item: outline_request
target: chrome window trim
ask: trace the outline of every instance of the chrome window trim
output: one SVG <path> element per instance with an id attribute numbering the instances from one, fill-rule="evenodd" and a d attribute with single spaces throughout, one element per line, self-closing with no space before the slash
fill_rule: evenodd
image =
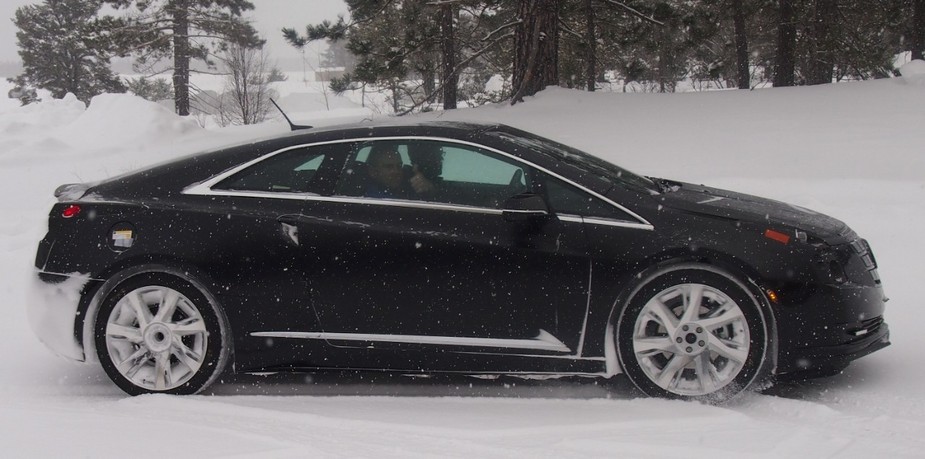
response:
<path id="1" fill-rule="evenodd" d="M 564 221 L 578 223 L 583 223 L 583 220 L 581 216 L 568 214 L 556 214 L 557 217 L 560 221 Z"/>
<path id="2" fill-rule="evenodd" d="M 567 346 L 556 338 L 554 342 L 537 339 L 510 339 L 415 335 L 370 334 L 350 333 L 314 332 L 269 331 L 267 332 L 251 332 L 249 336 L 260 337 L 305 339 L 345 341 L 383 342 L 414 344 L 428 344 L 454 346 L 507 348 L 518 349 L 542 350 L 562 352 L 572 352 Z"/>
<path id="3" fill-rule="evenodd" d="M 487 210 L 500 212 L 500 209 L 463 206 L 448 204 L 435 204 L 417 201 L 383 200 L 358 197 L 324 197 L 309 193 L 281 195 L 285 193 L 259 192 L 247 192 L 223 190 L 212 190 L 213 186 L 230 176 L 253 165 L 277 155 L 295 149 L 334 144 L 388 140 L 420 140 L 437 141 L 473 147 L 492 152 L 533 168 L 571 185 L 605 202 L 638 220 L 637 222 L 626 222 L 596 218 L 584 218 L 585 223 L 650 230 L 655 229 L 652 224 L 634 212 L 610 199 L 554 172 L 524 159 L 497 149 L 472 142 L 450 138 L 426 136 L 388 136 L 382 137 L 356 138 L 307 143 L 286 147 L 272 152 L 228 170 L 202 182 L 188 186 L 181 193 L 191 195 L 275 198 L 284 199 L 302 199 L 320 201 L 358 203 L 380 205 L 388 205 L 464 211 L 483 213 L 496 213 L 482 211 Z"/>
<path id="4" fill-rule="evenodd" d="M 643 229 L 648 230 L 652 230 L 655 228 L 651 225 L 647 225 L 638 223 L 619 220 L 615 220 L 593 217 L 584 217 L 575 215 L 561 214 L 556 217 L 562 221 L 588 224 L 606 226 L 621 227 Z"/>
<path id="5" fill-rule="evenodd" d="M 502 215 L 503 210 L 497 209 L 442 203 L 382 198 L 375 198 L 375 199 L 360 197 L 334 196 L 329 197 L 317 196 L 319 197 L 310 196 L 305 199 L 312 201 L 334 202 L 386 206 L 443 210 L 464 212 L 495 215 Z"/>
<path id="6" fill-rule="evenodd" d="M 202 182 L 190 185 L 183 189 L 181 193 L 191 195 L 224 196 L 236 196 L 253 197 L 249 194 L 240 195 L 232 193 L 255 193 L 269 197 L 276 197 L 278 193 L 268 192 L 247 192 L 227 190 L 212 190 L 212 187 L 227 178 L 251 166 L 280 154 L 293 150 L 312 146 L 316 146 L 340 143 L 346 143 L 342 140 L 319 142 L 289 146 L 269 153 L 222 172 L 215 176 Z M 282 199 L 294 199 L 289 197 L 279 197 Z M 312 195 L 309 193 L 301 193 L 305 195 Z M 290 195 L 295 195 L 295 193 L 290 193 Z"/>
<path id="7" fill-rule="evenodd" d="M 615 220 L 593 217 L 581 217 L 583 222 L 587 224 L 606 226 L 619 227 L 632 228 L 648 230 L 654 230 L 654 226 L 648 223 L 644 224 L 619 220 Z"/>

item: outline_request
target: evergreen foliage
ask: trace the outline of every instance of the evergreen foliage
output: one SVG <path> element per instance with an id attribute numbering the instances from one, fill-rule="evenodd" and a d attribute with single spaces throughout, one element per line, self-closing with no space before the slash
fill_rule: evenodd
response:
<path id="1" fill-rule="evenodd" d="M 498 74 L 511 83 L 506 97 L 516 101 L 551 84 L 592 90 L 603 85 L 615 85 L 622 90 L 671 92 L 682 81 L 696 88 L 750 88 L 760 85 L 818 84 L 847 79 L 880 78 L 893 73 L 892 58 L 906 49 L 917 53 L 925 44 L 921 9 L 924 0 L 876 0 L 862 1 L 806 0 L 456 0 L 434 1 L 406 0 L 347 0 L 350 17 L 308 26 L 302 35 L 289 28 L 283 34 L 296 48 L 318 39 L 347 42 L 346 48 L 358 58 L 356 70 L 330 84 L 334 91 L 343 91 L 361 84 L 407 91 L 393 97 L 397 113 L 423 106 L 422 101 L 439 100 L 442 85 L 453 84 L 449 76 L 462 77 L 456 84 L 460 97 L 472 104 L 487 99 L 484 94 L 464 89 L 473 82 Z M 443 9 L 455 8 L 452 37 L 442 33 Z M 449 38 L 456 38 L 453 57 L 442 44 Z M 438 65 L 452 58 L 457 64 L 450 70 Z M 413 88 L 402 88 L 411 80 L 421 82 Z"/>
<path id="2" fill-rule="evenodd" d="M 213 55 L 227 48 L 228 43 L 248 47 L 260 46 L 262 42 L 251 24 L 242 18 L 242 14 L 255 8 L 251 2 L 244 0 L 104 0 L 115 8 L 127 10 L 125 19 L 127 26 L 120 35 L 123 44 L 132 51 L 140 65 L 153 65 L 164 60 L 172 61 L 174 96 L 176 112 L 182 116 L 190 114 L 190 85 L 189 81 L 191 59 L 201 61 L 214 67 Z"/>
<path id="3" fill-rule="evenodd" d="M 23 66 L 23 73 L 10 81 L 16 84 L 15 92 L 21 95 L 20 100 L 25 103 L 37 100 L 34 88 L 49 90 L 54 98 L 62 98 L 68 93 L 73 93 L 80 101 L 89 102 L 92 97 L 104 92 L 125 92 L 125 86 L 109 67 L 111 58 L 116 52 L 117 47 L 113 39 L 112 31 L 122 25 L 118 19 L 96 17 L 100 7 L 100 1 L 84 0 L 45 0 L 40 4 L 21 7 L 16 10 L 13 21 L 19 30 L 16 35 Z"/>
<path id="4" fill-rule="evenodd" d="M 173 98 L 173 89 L 170 83 L 165 78 L 156 78 L 136 77 L 138 78 L 129 79 L 126 83 L 129 92 L 135 95 L 150 101 L 157 102 L 165 100 L 169 100 Z"/>
<path id="5" fill-rule="evenodd" d="M 849 79 L 881 78 L 894 74 L 894 57 L 905 50 L 920 59 L 925 49 L 925 0 L 874 0 L 860 1 L 802 0 L 346 0 L 350 20 L 343 17 L 306 26 L 303 33 L 284 28 L 283 35 L 290 44 L 301 49 L 314 40 L 325 40 L 330 44 L 319 65 L 344 68 L 344 76 L 330 79 L 329 86 L 335 93 L 358 88 L 388 92 L 394 113 L 505 100 L 517 102 L 551 84 L 575 88 L 671 92 L 680 84 L 696 89 L 820 84 Z M 125 85 L 109 70 L 110 57 L 133 54 L 144 72 L 163 62 L 172 62 L 172 85 L 162 80 L 129 80 L 130 91 L 156 100 L 172 89 L 177 114 L 188 115 L 191 103 L 189 76 L 193 59 L 211 66 L 230 49 L 257 49 L 263 42 L 242 15 L 255 7 L 248 0 L 43 0 L 40 4 L 19 8 L 14 17 L 24 70 L 10 94 L 26 103 L 36 99 L 35 87 L 49 90 L 55 98 L 71 92 L 84 101 L 101 92 L 125 91 Z M 98 15 L 104 3 L 124 12 L 121 18 Z M 266 70 L 268 82 L 285 78 L 279 71 Z"/>

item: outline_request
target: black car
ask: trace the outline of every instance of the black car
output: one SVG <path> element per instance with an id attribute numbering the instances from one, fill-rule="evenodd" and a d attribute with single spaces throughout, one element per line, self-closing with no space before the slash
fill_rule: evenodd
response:
<path id="1" fill-rule="evenodd" d="M 836 373 L 853 360 L 889 345 L 881 283 L 870 247 L 841 221 L 797 206 L 698 185 L 640 176 L 573 148 L 503 125 L 432 122 L 400 125 L 360 125 L 295 132 L 278 138 L 195 155 L 94 184 L 62 185 L 36 258 L 42 300 L 31 308 L 38 335 L 58 353 L 79 361 L 99 361 L 113 381 L 128 394 L 201 392 L 225 372 L 357 370 L 536 377 L 576 375 L 609 377 L 622 372 L 647 395 L 722 401 L 769 377 Z"/>

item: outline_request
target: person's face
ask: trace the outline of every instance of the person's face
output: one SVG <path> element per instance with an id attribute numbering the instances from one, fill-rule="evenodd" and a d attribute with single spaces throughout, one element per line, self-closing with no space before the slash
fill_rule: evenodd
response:
<path id="1" fill-rule="evenodd" d="M 403 164 L 399 154 L 393 151 L 389 151 L 378 155 L 370 162 L 369 169 L 369 175 L 375 182 L 387 189 L 396 189 L 401 188 L 403 179 Z"/>

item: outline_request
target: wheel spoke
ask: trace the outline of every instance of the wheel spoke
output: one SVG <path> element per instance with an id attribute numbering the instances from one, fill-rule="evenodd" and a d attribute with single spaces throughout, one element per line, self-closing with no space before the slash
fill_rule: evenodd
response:
<path id="1" fill-rule="evenodd" d="M 719 382 L 714 365 L 710 359 L 710 354 L 707 352 L 702 353 L 694 359 L 695 370 L 702 389 L 704 393 L 710 393 L 718 389 Z"/>
<path id="2" fill-rule="evenodd" d="M 736 344 L 723 340 L 716 336 L 711 334 L 709 338 L 709 350 L 714 352 L 733 361 L 744 364 L 748 355 L 748 348 L 741 348 Z"/>
<path id="3" fill-rule="evenodd" d="M 112 323 L 107 324 L 106 334 L 108 338 L 115 339 L 123 339 L 133 343 L 139 343 L 143 341 L 141 331 L 139 328 Z"/>
<path id="4" fill-rule="evenodd" d="M 156 315 L 153 320 L 156 322 L 162 322 L 169 321 L 175 310 L 180 297 L 180 293 L 172 289 L 167 289 L 162 300 Z"/>
<path id="5" fill-rule="evenodd" d="M 135 314 L 140 329 L 144 329 L 151 321 L 152 317 L 149 309 L 144 303 L 140 293 L 135 291 L 126 296 L 126 298 Z"/>
<path id="6" fill-rule="evenodd" d="M 161 352 L 155 355 L 155 390 L 165 390 L 170 382 L 170 369 L 169 354 L 166 352 Z"/>
<path id="7" fill-rule="evenodd" d="M 137 351 L 117 365 L 118 370 L 124 375 L 130 378 L 134 377 L 137 373 L 144 365 L 148 360 L 146 355 L 148 352 L 147 348 L 141 346 Z"/>
<path id="8" fill-rule="evenodd" d="M 664 303 L 657 299 L 653 299 L 649 304 L 647 308 L 650 316 L 654 318 L 661 325 L 666 329 L 668 335 L 673 335 L 679 324 L 679 321 L 677 317 Z"/>
<path id="9" fill-rule="evenodd" d="M 172 324 L 167 324 L 173 333 L 182 336 L 206 332 L 205 322 L 196 318 L 190 318 L 178 323 Z"/>
<path id="10" fill-rule="evenodd" d="M 638 355 L 646 356 L 663 352 L 673 352 L 674 347 L 669 337 L 647 337 L 645 338 L 635 338 L 633 342 L 635 353 Z"/>
<path id="11" fill-rule="evenodd" d="M 704 287 L 700 284 L 693 284 L 683 290 L 682 295 L 684 311 L 681 320 L 683 322 L 692 322 L 698 320 L 703 297 Z"/>
<path id="12" fill-rule="evenodd" d="M 172 353 L 185 365 L 193 372 L 197 371 L 200 368 L 202 360 L 202 356 L 185 345 L 179 337 L 175 335 L 173 342 L 173 348 Z"/>
<path id="13" fill-rule="evenodd" d="M 690 363 L 691 357 L 680 355 L 675 355 L 662 370 L 657 379 L 657 384 L 663 388 L 667 389 L 671 386 L 676 385 L 677 381 L 680 377 L 683 370 Z"/>
<path id="14" fill-rule="evenodd" d="M 737 308 L 733 308 L 727 303 L 719 308 L 707 318 L 699 320 L 698 323 L 708 330 L 714 330 L 739 320 L 745 319 L 741 310 Z"/>

